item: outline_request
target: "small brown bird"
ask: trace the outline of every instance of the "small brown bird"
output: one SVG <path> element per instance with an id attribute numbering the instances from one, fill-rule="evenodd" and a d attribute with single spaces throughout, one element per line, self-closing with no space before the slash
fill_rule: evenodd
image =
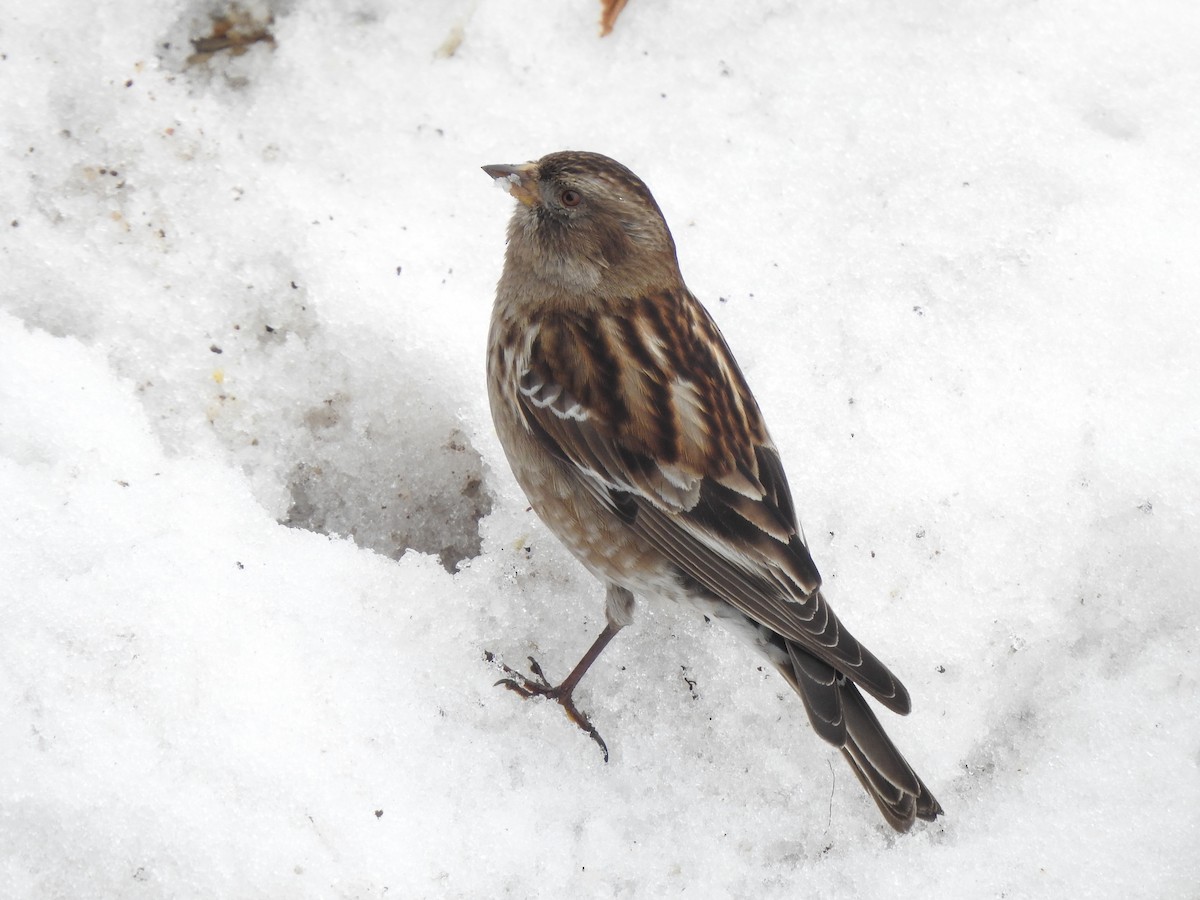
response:
<path id="1" fill-rule="evenodd" d="M 916 819 L 935 820 L 941 807 L 883 730 L 859 689 L 898 714 L 910 712 L 909 694 L 896 677 L 843 627 L 822 595 L 820 577 L 803 539 L 780 458 L 745 379 L 713 320 L 688 290 L 679 269 L 673 239 L 649 188 L 627 168 L 604 155 L 559 151 L 522 165 L 489 165 L 482 168 L 519 202 L 508 226 L 508 246 L 491 319 L 487 371 L 491 413 L 512 470 L 536 513 L 607 590 L 607 626 L 569 676 L 552 687 L 534 660 L 531 679 L 506 668 L 505 685 L 523 695 L 553 698 L 608 753 L 601 737 L 572 701 L 573 688 L 617 632 L 631 621 L 636 597 L 659 597 L 689 605 L 740 635 L 765 656 L 799 694 L 817 735 L 839 748 L 892 827 L 905 832 Z"/>

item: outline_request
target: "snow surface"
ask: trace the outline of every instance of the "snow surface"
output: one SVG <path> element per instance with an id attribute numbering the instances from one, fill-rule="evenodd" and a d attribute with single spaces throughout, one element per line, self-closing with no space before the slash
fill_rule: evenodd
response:
<path id="1" fill-rule="evenodd" d="M 1200 540 L 1200 352 L 1200 7 L 1193 3 L 762 0 L 707 4 L 632 0 L 611 37 L 599 41 L 595 0 L 479 0 L 244 3 L 243 15 L 271 22 L 274 42 L 188 61 L 219 7 L 201 0 L 89 3 L 50 0 L 0 9 L 0 491 L 5 499 L 0 542 L 0 895 L 7 897 L 1200 897 Z M 510 206 L 478 168 L 568 148 L 608 152 L 648 181 L 674 229 L 688 283 L 717 316 L 768 416 L 832 602 L 848 625 L 907 681 L 915 711 L 885 724 L 947 809 L 938 824 L 893 836 L 836 754 L 812 736 L 797 698 L 727 633 L 672 609 L 643 606 L 578 692 L 613 752 L 609 765 L 557 707 L 497 690 L 485 649 L 518 666 L 531 653 L 560 678 L 602 627 L 603 593 L 528 511 L 491 433 L 482 378 L 485 331 Z"/>

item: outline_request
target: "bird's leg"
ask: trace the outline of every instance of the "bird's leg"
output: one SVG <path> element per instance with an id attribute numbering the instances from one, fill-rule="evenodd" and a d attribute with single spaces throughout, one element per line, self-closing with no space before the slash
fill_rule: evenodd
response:
<path id="1" fill-rule="evenodd" d="M 557 702 L 563 707 L 568 717 L 597 743 L 601 749 L 606 763 L 609 756 L 606 744 L 588 718 L 578 710 L 573 701 L 573 691 L 583 676 L 623 625 L 614 625 L 610 621 L 565 680 L 556 686 L 550 684 L 539 664 L 533 657 L 529 657 L 532 678 L 524 675 L 501 663 L 501 667 L 508 677 L 495 682 L 497 686 L 502 685 L 523 697 L 542 696 Z"/>

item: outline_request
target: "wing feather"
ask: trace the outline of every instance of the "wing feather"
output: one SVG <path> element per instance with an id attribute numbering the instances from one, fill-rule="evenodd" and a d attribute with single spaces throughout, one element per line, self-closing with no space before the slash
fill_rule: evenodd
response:
<path id="1" fill-rule="evenodd" d="M 907 693 L 892 673 L 843 628 L 820 593 L 821 579 L 800 531 L 783 467 L 747 385 L 714 322 L 687 292 L 616 304 L 605 321 L 558 312 L 539 321 L 520 374 L 518 402 L 526 422 L 576 474 L 581 483 L 675 565 L 680 575 L 842 672 L 890 708 L 903 713 L 909 708 Z"/>

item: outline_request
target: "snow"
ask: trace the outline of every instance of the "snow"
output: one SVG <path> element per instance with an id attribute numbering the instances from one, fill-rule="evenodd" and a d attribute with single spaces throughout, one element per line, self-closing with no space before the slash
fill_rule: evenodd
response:
<path id="1" fill-rule="evenodd" d="M 206 1 L 8 4 L 0 15 L 0 261 L 0 626 L 0 895 L 7 897 L 727 896 L 1190 897 L 1200 883 L 1199 471 L 1200 159 L 1198 10 L 1189 2 L 1057 4 L 750 0 L 736 5 L 634 0 L 602 41 L 593 0 L 452 0 L 443 4 L 247 2 L 239 15 L 274 38 L 188 61 L 219 7 Z M 915 711 L 884 723 L 947 810 L 944 820 L 895 837 L 838 758 L 811 734 L 797 698 L 728 634 L 673 608 L 644 605 L 582 683 L 578 698 L 610 745 L 611 762 L 553 706 L 498 690 L 485 650 L 516 666 L 531 654 L 560 679 L 603 626 L 603 592 L 527 510 L 491 431 L 481 373 L 488 314 L 510 208 L 478 168 L 569 148 L 608 152 L 649 183 L 673 228 L 688 284 L 716 315 L 768 416 L 831 601 L 845 622 L 907 682 Z"/>

